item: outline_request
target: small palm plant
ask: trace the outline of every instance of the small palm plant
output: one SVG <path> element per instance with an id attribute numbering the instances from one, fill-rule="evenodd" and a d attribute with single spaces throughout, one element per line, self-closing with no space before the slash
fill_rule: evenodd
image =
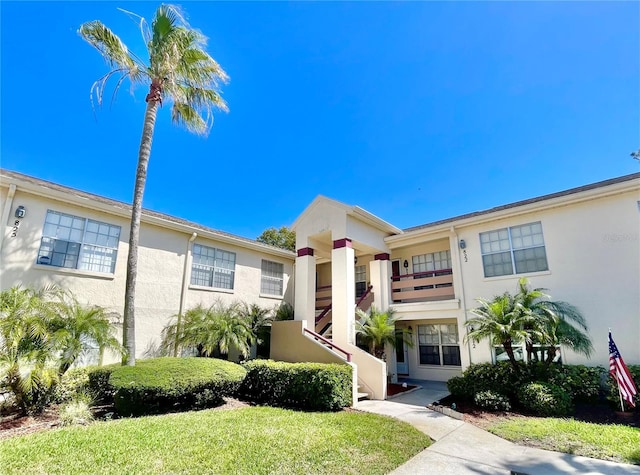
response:
<path id="1" fill-rule="evenodd" d="M 269 330 L 273 320 L 273 317 L 271 311 L 256 304 L 252 304 L 242 303 L 239 308 L 240 314 L 249 324 L 253 338 L 253 340 L 250 344 L 249 358 L 256 358 L 258 349 L 258 345 L 264 343 L 265 339 L 269 338 L 270 334 Z"/>
<path id="2" fill-rule="evenodd" d="M 22 413 L 38 412 L 45 407 L 49 391 L 57 380 L 56 361 L 54 347 L 51 340 L 50 323 L 54 315 L 51 304 L 52 299 L 61 291 L 54 287 L 46 287 L 37 291 L 29 288 L 14 287 L 0 292 L 0 382 L 14 394 L 16 404 Z"/>
<path id="3" fill-rule="evenodd" d="M 398 337 L 410 347 L 413 346 L 409 331 L 405 330 L 396 330 L 395 323 L 399 320 L 394 315 L 394 309 L 389 309 L 385 312 L 379 312 L 373 305 L 367 313 L 360 309 L 355 310 L 359 320 L 356 321 L 356 334 L 361 336 L 362 340 L 369 346 L 369 352 L 379 359 L 386 360 L 385 345 L 389 345 L 395 349 L 398 341 Z"/>
<path id="4" fill-rule="evenodd" d="M 82 354 L 89 350 L 92 344 L 97 345 L 99 353 L 99 364 L 102 364 L 103 356 L 106 349 L 122 355 L 125 351 L 113 333 L 114 329 L 108 318 L 104 308 L 96 306 L 90 306 L 82 304 L 71 293 L 63 293 L 53 305 L 55 316 L 50 323 L 53 331 L 52 338 L 54 346 L 59 352 L 59 360 L 58 371 L 60 376 L 65 373 Z"/>
<path id="5" fill-rule="evenodd" d="M 218 352 L 224 355 L 228 354 L 231 348 L 235 348 L 244 357 L 248 357 L 250 346 L 255 340 L 250 324 L 241 314 L 239 310 L 239 305 L 235 304 L 228 306 L 219 301 L 208 307 L 199 305 L 186 311 L 181 319 L 180 325 L 178 325 L 177 318 L 163 329 L 162 336 L 161 349 L 167 354 L 177 347 L 180 353 L 184 351 L 195 350 L 199 356 L 211 356 Z"/>

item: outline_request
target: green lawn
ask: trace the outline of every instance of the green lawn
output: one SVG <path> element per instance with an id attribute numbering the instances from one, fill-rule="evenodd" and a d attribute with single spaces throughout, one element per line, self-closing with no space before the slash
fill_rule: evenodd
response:
<path id="1" fill-rule="evenodd" d="M 212 410 L 96 423 L 85 427 L 74 427 L 0 441 L 0 457 L 3 474 L 146 474 L 172 473 L 187 474 L 385 474 L 431 444 L 428 437 L 407 424 L 387 417 L 350 411 L 331 413 L 300 412 L 266 407 L 249 407 L 235 410 L 216 411 Z"/>
<path id="2" fill-rule="evenodd" d="M 487 430 L 505 439 L 525 445 L 533 445 L 540 448 L 578 455 L 640 465 L 640 429 L 621 425 L 605 425 L 583 422 L 570 419 L 548 418 L 519 418 L 503 420 L 492 425 Z"/>

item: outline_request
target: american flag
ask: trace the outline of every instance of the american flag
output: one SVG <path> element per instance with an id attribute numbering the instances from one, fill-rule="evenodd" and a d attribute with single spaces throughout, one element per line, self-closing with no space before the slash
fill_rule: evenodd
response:
<path id="1" fill-rule="evenodd" d="M 609 334 L 609 349 L 610 371 L 611 374 L 617 381 L 622 398 L 628 402 L 631 406 L 635 407 L 634 397 L 637 393 L 637 389 L 630 373 L 622 358 L 618 349 L 613 340 L 610 331 Z"/>

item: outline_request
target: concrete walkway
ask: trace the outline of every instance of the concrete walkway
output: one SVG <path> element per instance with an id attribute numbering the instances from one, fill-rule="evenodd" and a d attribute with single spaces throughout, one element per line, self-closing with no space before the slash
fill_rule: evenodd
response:
<path id="1" fill-rule="evenodd" d="M 426 408 L 426 405 L 442 398 L 448 394 L 445 384 L 431 381 L 407 381 L 423 385 L 421 389 L 383 401 L 369 400 L 359 402 L 356 408 L 360 410 L 389 416 L 408 422 L 429 436 L 436 442 L 395 470 L 389 475 L 446 474 L 463 474 L 550 475 L 572 473 L 587 475 L 619 475 L 640 474 L 640 467 L 632 465 L 622 464 L 516 445 L 465 422 L 454 419 Z"/>

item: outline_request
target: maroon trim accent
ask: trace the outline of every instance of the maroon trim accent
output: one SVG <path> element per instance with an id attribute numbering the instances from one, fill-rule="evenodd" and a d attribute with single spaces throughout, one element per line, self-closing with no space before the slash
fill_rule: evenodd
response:
<path id="1" fill-rule="evenodd" d="M 375 260 L 390 260 L 390 254 L 386 253 L 379 253 L 381 254 L 376 254 L 374 257 Z"/>
<path id="2" fill-rule="evenodd" d="M 336 350 L 344 354 L 346 357 L 347 362 L 351 362 L 352 358 L 352 354 L 334 344 L 332 341 L 328 340 L 319 334 L 304 327 L 304 332 L 310 334 L 312 338 L 321 341 L 325 345 L 330 347 L 330 349 Z"/>
<path id="3" fill-rule="evenodd" d="M 297 255 L 298 257 L 309 256 L 314 256 L 314 249 L 309 247 L 305 247 L 297 250 Z"/>
<path id="4" fill-rule="evenodd" d="M 337 249 L 345 247 L 352 248 L 352 240 L 348 238 L 342 238 L 344 239 L 334 240 L 333 243 L 333 249 Z"/>

